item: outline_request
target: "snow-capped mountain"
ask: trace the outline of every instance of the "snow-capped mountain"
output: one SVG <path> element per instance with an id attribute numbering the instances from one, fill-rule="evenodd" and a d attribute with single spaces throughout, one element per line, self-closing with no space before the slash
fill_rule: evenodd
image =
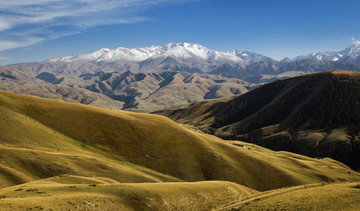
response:
<path id="1" fill-rule="evenodd" d="M 87 74 L 94 74 L 100 71 L 107 73 L 131 71 L 136 72 L 145 72 L 157 70 L 162 70 L 183 71 L 191 73 L 209 73 L 229 77 L 237 78 L 248 81 L 252 83 L 261 83 L 292 75 L 338 69 L 339 70 L 360 70 L 360 49 L 359 45 L 355 45 L 338 52 L 323 52 L 310 54 L 306 56 L 300 56 L 293 59 L 286 58 L 280 61 L 275 60 L 260 54 L 248 51 L 236 50 L 230 50 L 226 52 L 222 52 L 210 49 L 198 44 L 186 43 L 170 43 L 163 46 L 153 46 L 141 48 L 128 48 L 120 47 L 116 49 L 103 48 L 97 51 L 87 54 L 50 59 L 43 62 L 21 63 L 7 66 L 37 74 L 46 72 L 58 75 L 77 76 Z"/>
<path id="2" fill-rule="evenodd" d="M 150 57 L 161 53 L 162 48 L 159 46 L 150 46 L 152 47 L 138 48 L 134 48 L 132 49 L 121 47 L 113 50 L 108 48 L 103 48 L 97 51 L 88 54 L 84 54 L 75 56 L 69 56 L 57 58 L 46 60 L 48 62 L 60 62 L 58 61 L 65 62 L 85 61 L 102 62 L 127 61 L 142 61 L 147 59 Z"/>
<path id="3" fill-rule="evenodd" d="M 316 53 L 312 53 L 308 55 L 304 56 L 299 56 L 294 58 L 295 62 L 297 60 L 311 59 L 313 60 L 324 61 L 338 61 L 343 55 L 337 52 L 320 52 Z"/>
<path id="4" fill-rule="evenodd" d="M 184 43 L 170 43 L 162 47 L 162 52 L 154 57 L 172 57 L 179 58 L 183 60 L 190 58 L 199 58 L 208 62 L 217 61 L 225 61 L 240 62 L 244 62 L 243 60 L 235 55 L 223 52 L 215 51 L 216 50 L 211 50 L 203 46 L 198 44 Z"/>
<path id="5" fill-rule="evenodd" d="M 353 45 L 341 51 L 337 52 L 332 52 L 326 51 L 328 52 L 322 52 L 314 53 L 304 56 L 300 56 L 296 57 L 293 59 L 294 61 L 299 60 L 309 59 L 321 61 L 338 61 L 342 60 L 344 62 L 351 62 L 351 59 L 354 59 L 360 56 L 360 46 L 356 45 Z"/>
<path id="6" fill-rule="evenodd" d="M 207 62 L 231 62 L 240 63 L 258 61 L 269 58 L 262 55 L 246 51 L 234 50 L 226 52 L 221 52 L 209 49 L 201 45 L 183 42 L 185 43 L 169 43 L 163 46 L 155 46 L 140 48 L 128 48 L 120 47 L 114 50 L 106 48 L 101 49 L 92 53 L 74 56 L 68 56 L 46 60 L 46 62 L 70 62 L 81 61 L 104 62 L 106 63 L 120 61 L 128 61 L 137 62 L 144 61 L 148 59 L 154 59 L 171 57 L 185 62 L 188 59 L 192 59 L 203 60 Z"/>
<path id="7" fill-rule="evenodd" d="M 240 50 L 234 49 L 236 50 L 230 50 L 226 52 L 229 53 L 238 57 L 242 59 L 251 63 L 256 62 L 272 60 L 272 58 L 264 56 L 264 55 L 256 53 L 250 51 L 246 51 Z"/>

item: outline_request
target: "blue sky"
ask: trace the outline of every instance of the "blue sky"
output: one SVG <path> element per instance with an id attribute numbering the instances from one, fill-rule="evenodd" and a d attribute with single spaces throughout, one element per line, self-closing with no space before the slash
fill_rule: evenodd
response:
<path id="1" fill-rule="evenodd" d="M 0 65 L 20 62 L 41 61 L 49 58 L 87 53 L 97 50 L 104 47 L 113 49 L 121 46 L 130 48 L 157 45 L 163 45 L 170 42 L 183 42 L 198 43 L 212 49 L 223 51 L 234 49 L 248 50 L 260 53 L 278 59 L 286 57 L 293 57 L 320 51 L 336 51 L 341 50 L 353 44 L 354 39 L 360 39 L 360 1 L 356 0 L 150 0 L 1 0 L 0 5 Z"/>

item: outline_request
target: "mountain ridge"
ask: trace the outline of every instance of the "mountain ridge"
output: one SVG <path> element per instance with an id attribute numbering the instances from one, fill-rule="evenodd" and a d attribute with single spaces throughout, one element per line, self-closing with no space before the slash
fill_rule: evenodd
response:
<path id="1" fill-rule="evenodd" d="M 244 50 L 230 50 L 223 52 L 210 49 L 198 44 L 188 43 L 184 42 L 182 43 L 169 43 L 163 46 L 153 46 L 141 48 L 128 48 L 120 47 L 113 50 L 106 48 L 87 54 L 55 58 L 39 62 L 11 64 L 6 66 L 38 74 L 42 72 L 49 72 L 56 75 L 60 74 L 74 76 L 89 73 L 93 74 L 100 71 L 109 72 L 123 72 L 127 71 L 142 72 L 161 70 L 183 71 L 193 73 L 206 73 L 215 74 L 228 77 L 232 77 L 259 84 L 274 81 L 274 80 L 307 73 L 338 69 L 356 71 L 360 70 L 360 46 L 354 45 L 338 52 L 325 52 L 315 53 L 304 56 L 299 56 L 292 59 L 286 58 L 280 61 L 278 61 L 264 55 Z"/>
<path id="2" fill-rule="evenodd" d="M 20 94 L 29 94 L 37 96 L 64 100 L 70 102 L 76 102 L 84 104 L 104 107 L 114 109 L 134 109 L 146 111 L 161 110 L 170 107 L 176 107 L 185 105 L 200 100 L 224 97 L 244 93 L 251 89 L 254 85 L 238 79 L 224 77 L 215 75 L 169 71 L 158 71 L 139 73 L 129 71 L 123 72 L 106 72 L 101 71 L 94 74 L 88 73 L 77 76 L 73 76 L 43 72 L 39 74 L 24 72 L 16 69 L 6 68 L 0 68 L 0 90 L 8 91 Z"/>
<path id="3" fill-rule="evenodd" d="M 360 73 L 352 71 L 327 71 L 325 72 L 308 74 L 292 78 L 276 81 L 257 88 L 243 95 L 220 99 L 198 102 L 186 107 L 178 109 L 164 111 L 161 113 L 183 124 L 191 124 L 205 131 L 227 139 L 235 139 L 257 144 L 275 150 L 285 150 L 313 157 L 330 157 L 345 163 L 357 171 L 360 167 L 359 157 L 360 143 L 359 139 L 360 129 L 359 114 L 360 88 Z"/>
<path id="4" fill-rule="evenodd" d="M 103 48 L 96 51 L 81 55 L 60 57 L 44 60 L 44 62 L 57 62 L 61 61 L 66 62 L 71 62 L 79 60 L 101 62 L 113 62 L 117 60 L 138 61 L 143 61 L 152 57 L 164 57 L 173 56 L 183 58 L 194 56 L 210 61 L 212 60 L 229 58 L 227 59 L 234 62 L 240 62 L 245 61 L 250 63 L 270 60 L 281 61 L 293 61 L 311 59 L 321 61 L 338 61 L 346 57 L 356 57 L 360 56 L 360 49 L 359 45 L 353 45 L 339 51 L 314 52 L 307 55 L 300 55 L 293 58 L 289 58 L 287 57 L 281 60 L 277 60 L 267 56 L 257 53 L 251 51 L 235 49 L 229 50 L 224 52 L 213 50 L 196 43 L 178 42 L 180 43 L 169 43 L 163 46 L 156 46 L 132 48 L 119 47 L 115 49 Z"/>

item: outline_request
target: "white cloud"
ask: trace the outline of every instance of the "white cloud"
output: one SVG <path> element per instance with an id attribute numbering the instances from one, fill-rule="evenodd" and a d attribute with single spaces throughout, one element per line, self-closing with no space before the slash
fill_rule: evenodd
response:
<path id="1" fill-rule="evenodd" d="M 0 40 L 0 50 L 7 50 L 20 47 L 24 47 L 32 45 L 39 42 L 43 41 L 43 39 L 41 38 L 31 37 L 29 38 L 24 39 L 26 40 L 18 41 L 4 40 Z"/>
<path id="2" fill-rule="evenodd" d="M 102 25 L 117 24 L 126 24 L 140 22 L 149 19 L 146 17 L 142 17 L 139 13 L 149 7 L 172 3 L 182 3 L 188 1 L 197 1 L 195 0 L 104 0 L 0 0 L 0 50 L 4 50 L 14 48 L 28 46 L 36 43 L 42 40 L 53 39 L 61 36 L 73 34 L 91 27 Z"/>
<path id="3" fill-rule="evenodd" d="M 10 24 L 6 21 L 5 20 L 1 20 L 0 18 L 0 31 L 4 31 L 11 28 Z"/>
<path id="4" fill-rule="evenodd" d="M 360 46 L 360 41 L 355 39 L 356 38 L 352 38 L 353 44 L 357 45 L 355 46 Z"/>

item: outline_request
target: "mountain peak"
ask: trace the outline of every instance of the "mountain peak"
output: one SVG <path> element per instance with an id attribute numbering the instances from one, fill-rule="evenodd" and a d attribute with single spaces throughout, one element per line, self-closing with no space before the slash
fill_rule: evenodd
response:
<path id="1" fill-rule="evenodd" d="M 244 60 L 252 63 L 253 62 L 257 62 L 262 61 L 273 60 L 269 57 L 267 57 L 261 54 L 255 53 L 251 51 L 242 50 L 236 49 L 231 49 L 233 50 L 228 50 L 227 53 L 229 53 Z"/>
<path id="2" fill-rule="evenodd" d="M 154 46 L 139 48 L 131 48 L 119 47 L 114 50 L 107 48 L 103 48 L 94 52 L 88 54 L 84 54 L 75 56 L 70 56 L 57 58 L 46 60 L 48 62 L 64 62 L 83 61 L 90 62 L 88 61 L 97 62 L 111 62 L 122 61 L 139 62 L 144 61 L 150 58 L 174 57 L 175 58 L 183 61 L 188 59 L 197 60 L 202 60 L 206 62 L 219 61 L 223 62 L 227 62 L 244 63 L 250 60 L 243 56 L 239 56 L 235 53 L 227 52 L 222 52 L 209 49 L 204 46 L 194 43 L 181 42 L 173 43 L 169 43 L 163 46 Z M 256 55 L 260 61 L 263 58 L 269 58 L 256 53 Z"/>
<path id="3" fill-rule="evenodd" d="M 360 46 L 357 44 L 355 44 L 341 51 L 335 52 L 337 51 L 328 51 L 322 52 L 312 53 L 308 55 L 295 57 L 294 60 L 298 60 L 311 59 L 321 61 L 337 61 L 341 60 L 343 62 L 349 62 L 351 61 L 347 59 L 350 57 L 354 58 L 355 57 L 359 57 L 360 55 Z"/>

